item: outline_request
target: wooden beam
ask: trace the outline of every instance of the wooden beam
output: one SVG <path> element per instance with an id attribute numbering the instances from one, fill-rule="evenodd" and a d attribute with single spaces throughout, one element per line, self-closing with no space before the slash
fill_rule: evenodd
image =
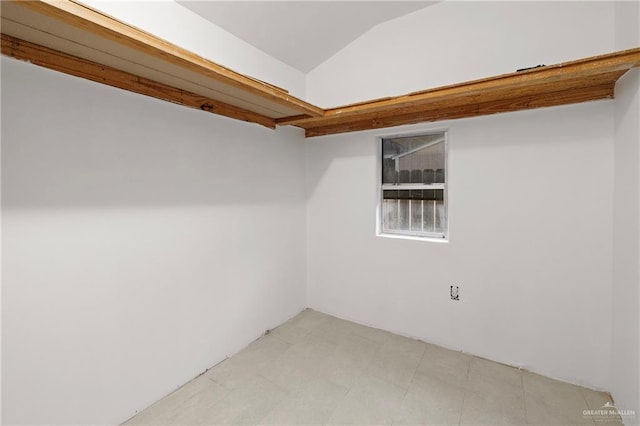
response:
<path id="1" fill-rule="evenodd" d="M 640 66 L 640 48 L 633 49 L 447 86 L 325 110 L 289 95 L 285 90 L 233 71 L 73 0 L 8 0 L 2 3 L 2 52 L 7 55 L 66 73 L 183 105 L 246 121 L 253 122 L 272 128 L 277 125 L 294 125 L 304 128 L 309 136 L 370 129 L 426 121 L 442 120 L 572 103 L 611 97 L 616 80 L 631 68 Z"/>
<path id="2" fill-rule="evenodd" d="M 425 111 L 417 111 L 406 113 L 380 114 L 376 116 L 358 120 L 353 120 L 336 124 L 306 128 L 306 137 L 311 137 L 396 126 L 410 124 L 471 117 L 560 105 L 603 99 L 611 99 L 614 95 L 615 82 L 594 86 L 568 89 L 508 99 L 500 99 L 475 103 L 461 104 L 440 109 L 432 109 Z"/>
<path id="3" fill-rule="evenodd" d="M 310 116 L 322 116 L 324 112 L 322 108 L 315 106 L 289 95 L 286 91 L 261 81 L 235 72 L 225 67 L 205 59 L 195 54 L 132 26 L 126 24 L 87 6 L 72 0 L 34 0 L 30 1 L 10 0 L 10 3 L 24 7 L 62 23 L 70 25 L 99 36 L 196 73 L 250 93 L 254 95 L 297 110 Z"/>
<path id="4" fill-rule="evenodd" d="M 312 118 L 314 118 L 308 115 L 304 114 L 303 115 L 299 115 L 280 118 L 275 119 L 277 125 L 288 125 L 292 124 L 295 125 L 296 123 L 303 122 L 308 119 Z"/>
<path id="5" fill-rule="evenodd" d="M 401 96 L 374 100 L 335 108 L 327 109 L 322 117 L 305 118 L 286 117 L 278 122 L 299 126 L 305 128 L 320 127 L 326 124 L 334 124 L 332 120 L 347 121 L 352 120 L 357 121 L 365 115 L 378 112 L 402 111 L 408 108 L 420 109 L 422 105 L 454 102 L 458 100 L 462 103 L 473 102 L 474 98 L 483 97 L 503 98 L 511 96 L 513 92 L 525 93 L 537 87 L 570 87 L 577 81 L 588 81 L 603 75 L 621 75 L 629 69 L 640 65 L 640 48 L 637 48 L 550 66 L 543 67 L 452 85 L 416 92 Z"/>
<path id="6" fill-rule="evenodd" d="M 47 68 L 111 86 L 168 101 L 185 106 L 244 121 L 257 123 L 270 128 L 275 128 L 275 120 L 271 118 L 221 102 L 203 97 L 199 95 L 99 64 L 18 39 L 2 33 L 2 54 Z"/>
<path id="7" fill-rule="evenodd" d="M 438 97 L 429 102 L 422 102 L 411 105 L 391 108 L 384 110 L 364 111 L 357 115 L 348 114 L 344 115 L 328 116 L 322 120 L 309 120 L 297 125 L 304 128 L 312 128 L 334 126 L 351 123 L 357 121 L 374 120 L 390 116 L 400 115 L 405 116 L 412 114 L 423 116 L 437 115 L 441 112 L 469 105 L 477 105 L 482 103 L 499 102 L 505 100 L 512 101 L 514 110 L 518 108 L 517 99 L 528 99 L 532 97 L 539 99 L 546 95 L 553 96 L 558 92 L 580 90 L 586 87 L 595 87 L 614 83 L 625 71 L 617 71 L 611 73 L 556 82 L 544 83 L 521 87 L 503 91 L 496 91 L 478 94 L 472 93 L 465 97 L 444 98 Z"/>

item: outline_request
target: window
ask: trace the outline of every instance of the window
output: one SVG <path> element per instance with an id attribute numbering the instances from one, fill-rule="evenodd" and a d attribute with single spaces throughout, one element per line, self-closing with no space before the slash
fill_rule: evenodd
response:
<path id="1" fill-rule="evenodd" d="M 382 138 L 381 145 L 381 188 L 380 229 L 383 234 L 395 234 L 446 239 L 448 226 L 447 219 L 447 175 L 446 132 Z"/>

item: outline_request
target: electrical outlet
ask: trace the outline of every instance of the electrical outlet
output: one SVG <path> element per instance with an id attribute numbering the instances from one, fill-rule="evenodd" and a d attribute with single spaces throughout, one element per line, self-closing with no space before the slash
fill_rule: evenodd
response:
<path id="1" fill-rule="evenodd" d="M 459 286 L 452 286 L 454 285 L 450 286 L 450 292 L 451 300 L 459 301 Z"/>

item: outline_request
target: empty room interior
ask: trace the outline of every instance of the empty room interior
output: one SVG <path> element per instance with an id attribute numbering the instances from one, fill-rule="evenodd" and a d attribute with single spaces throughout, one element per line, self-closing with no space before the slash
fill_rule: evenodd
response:
<path id="1" fill-rule="evenodd" d="M 640 3 L 636 1 L 170 1 L 33 0 L 1 2 L 1 420 L 4 425 L 431 425 L 640 425 Z"/>

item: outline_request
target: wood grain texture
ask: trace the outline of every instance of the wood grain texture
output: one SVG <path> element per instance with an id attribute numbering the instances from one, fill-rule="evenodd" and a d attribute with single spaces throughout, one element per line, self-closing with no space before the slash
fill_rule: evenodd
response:
<path id="1" fill-rule="evenodd" d="M 308 119 L 303 123 L 295 124 L 303 128 L 333 127 L 358 121 L 378 119 L 390 116 L 406 116 L 410 114 L 415 114 L 421 116 L 440 116 L 441 112 L 458 108 L 483 104 L 499 103 L 506 101 L 512 105 L 512 111 L 523 109 L 522 105 L 526 105 L 526 101 L 530 99 L 544 99 L 545 95 L 554 98 L 560 92 L 571 94 L 575 91 L 578 100 L 581 89 L 613 84 L 625 71 L 617 71 L 611 73 L 566 80 L 562 82 L 539 83 L 503 91 L 497 91 L 482 93 L 471 93 L 463 97 L 444 98 L 436 97 L 429 101 L 383 109 L 365 110 L 357 114 L 351 114 L 328 116 L 321 120 L 313 119 Z M 570 99 L 562 98 L 563 104 L 571 103 Z M 552 98 L 549 102 L 555 102 Z"/>
<path id="2" fill-rule="evenodd" d="M 338 123 L 305 128 L 305 137 L 311 137 L 374 129 L 424 122 L 430 122 L 471 117 L 545 107 L 563 105 L 602 99 L 613 99 L 615 83 L 606 83 L 602 85 L 571 89 L 526 96 L 473 103 L 462 103 L 458 105 L 421 111 L 385 113 L 379 112 L 365 118 L 353 119 Z"/>
<path id="3" fill-rule="evenodd" d="M 612 98 L 616 81 L 628 70 L 640 65 L 640 48 L 622 51 L 411 93 L 405 95 L 368 101 L 325 110 L 289 95 L 285 90 L 238 73 L 73 0 L 8 0 L 2 3 L 2 52 L 7 55 L 66 73 L 160 99 L 273 128 L 277 125 L 293 125 L 304 128 L 308 137 L 422 122 L 444 120 Z"/>
<path id="4" fill-rule="evenodd" d="M 28 61 L 36 65 L 104 84 L 133 92 L 167 101 L 185 106 L 244 121 L 256 123 L 271 128 L 275 128 L 275 120 L 268 117 L 186 91 L 99 64 L 27 42 L 2 34 L 2 54 L 18 59 Z"/>
<path id="5" fill-rule="evenodd" d="M 309 116 L 323 116 L 323 109 L 310 104 L 290 95 L 286 91 L 264 82 L 238 73 L 132 26 L 128 25 L 89 7 L 72 0 L 35 0 L 29 1 L 9 0 L 10 5 L 29 9 L 52 19 L 53 25 L 58 22 L 76 27 L 91 34 L 97 35 L 120 45 L 128 47 L 154 57 L 158 60 L 167 62 L 223 83 L 262 98 L 291 108 Z"/>
<path id="6" fill-rule="evenodd" d="M 287 117 L 275 120 L 277 124 L 291 124 L 306 129 L 307 136 L 314 136 L 429 121 L 434 121 L 535 108 L 547 106 L 560 105 L 613 97 L 613 88 L 610 94 L 593 88 L 614 87 L 617 80 L 630 69 L 640 64 L 640 48 L 637 48 L 560 64 L 527 70 L 408 94 L 396 97 L 390 97 L 326 110 L 323 117 Z"/>
<path id="7" fill-rule="evenodd" d="M 615 72 L 625 72 L 632 68 L 640 65 L 640 48 L 637 48 L 553 65 L 466 82 L 426 90 L 395 97 L 389 97 L 328 109 L 319 121 L 325 120 L 335 116 L 357 115 L 368 112 L 413 106 L 438 100 L 452 100 L 460 97 L 467 98 L 473 95 L 493 95 L 499 97 L 514 90 L 524 90 L 544 84 L 571 84 L 572 81 L 588 79 L 604 74 L 614 75 Z M 300 120 L 296 124 L 316 121 L 319 119 L 311 118 L 306 120 Z"/>
<path id="8" fill-rule="evenodd" d="M 301 115 L 291 116 L 280 118 L 276 118 L 276 124 L 280 125 L 284 125 L 295 124 L 299 122 L 304 121 L 314 117 L 304 114 Z"/>

